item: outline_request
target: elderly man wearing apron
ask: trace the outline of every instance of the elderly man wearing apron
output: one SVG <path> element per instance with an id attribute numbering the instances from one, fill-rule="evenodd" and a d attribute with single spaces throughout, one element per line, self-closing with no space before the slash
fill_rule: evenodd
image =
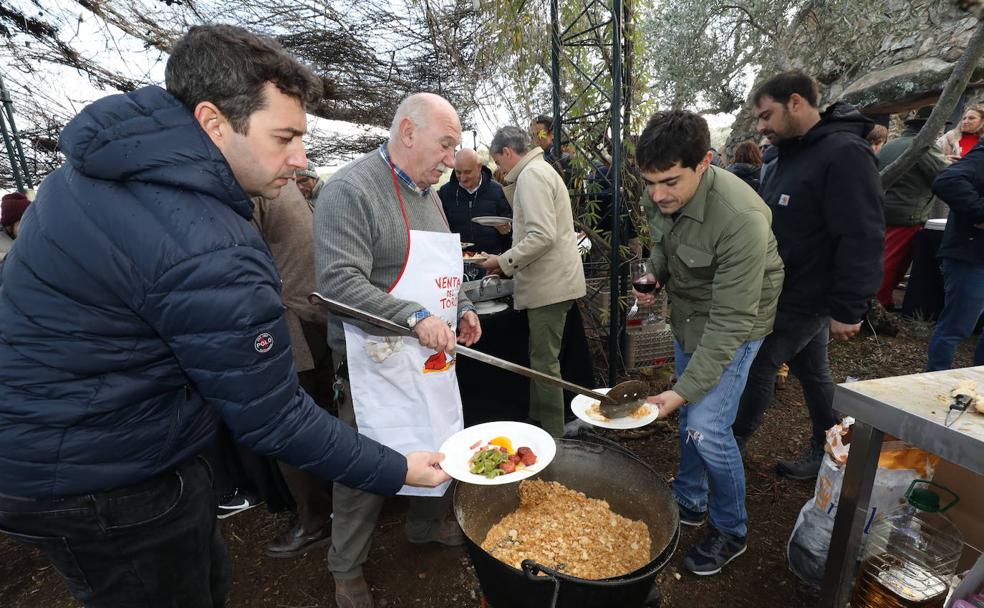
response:
<path id="1" fill-rule="evenodd" d="M 327 296 L 413 328 L 418 339 L 378 336 L 371 328 L 332 317 L 328 325 L 329 344 L 339 364 L 339 385 L 344 394 L 338 416 L 364 433 L 402 453 L 422 449 L 436 450 L 448 437 L 464 427 L 454 363 L 454 342 L 471 345 L 482 335 L 478 318 L 462 290 L 462 263 L 459 235 L 451 234 L 433 186 L 454 162 L 454 150 L 460 142 L 460 125 L 456 112 L 443 97 L 418 93 L 403 101 L 396 112 L 388 143 L 342 168 L 321 190 L 315 206 L 315 241 L 318 289 Z M 374 605 L 361 568 L 368 555 L 372 531 L 383 503 L 382 498 L 335 484 L 333 495 L 334 517 L 328 563 L 336 584 L 336 601 L 341 608 L 368 608 Z M 446 520 L 449 498 L 447 484 L 432 490 L 404 487 L 401 494 L 412 495 L 406 521 L 406 534 L 411 543 L 437 542 L 449 545 L 462 544 L 463 537 L 456 523 Z"/>

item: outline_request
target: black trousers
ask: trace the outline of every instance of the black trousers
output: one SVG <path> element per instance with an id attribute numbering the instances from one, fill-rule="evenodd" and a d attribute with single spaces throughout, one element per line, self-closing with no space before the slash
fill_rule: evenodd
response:
<path id="1" fill-rule="evenodd" d="M 230 582 L 231 566 L 217 525 L 215 504 L 208 465 L 202 459 L 194 459 L 172 471 L 130 487 L 102 493 L 67 498 L 34 500 L 0 495 L 0 531 L 26 545 L 40 549 L 66 581 L 73 596 L 89 608 L 217 608 L 223 606 Z"/>
<path id="2" fill-rule="evenodd" d="M 732 428 L 736 437 L 749 438 L 760 425 L 773 396 L 776 374 L 782 363 L 789 363 L 790 371 L 800 380 L 812 424 L 812 440 L 818 445 L 823 445 L 826 430 L 838 422 L 833 406 L 834 387 L 829 364 L 828 351 L 830 316 L 808 315 L 778 311 L 773 333 L 766 337 L 751 367 L 735 421 Z"/>

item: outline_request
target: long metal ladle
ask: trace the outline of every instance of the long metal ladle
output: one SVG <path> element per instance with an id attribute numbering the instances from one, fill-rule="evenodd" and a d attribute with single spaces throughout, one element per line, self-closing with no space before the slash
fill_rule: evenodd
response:
<path id="1" fill-rule="evenodd" d="M 648 395 L 648 386 L 645 382 L 634 380 L 619 383 L 606 394 L 601 393 L 555 377 L 487 354 L 461 345 L 456 345 L 455 352 L 467 357 L 540 381 L 555 385 L 600 401 L 600 412 L 607 418 L 617 418 L 626 416 L 639 407 Z M 323 305 L 336 314 L 363 321 L 401 336 L 414 336 L 411 329 L 354 307 L 347 305 L 314 292 L 307 297 L 311 303 Z"/>

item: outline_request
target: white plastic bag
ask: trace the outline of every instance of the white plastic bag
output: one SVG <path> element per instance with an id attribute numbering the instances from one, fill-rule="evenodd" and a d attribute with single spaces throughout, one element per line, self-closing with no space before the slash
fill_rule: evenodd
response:
<path id="1" fill-rule="evenodd" d="M 837 445 L 845 429 L 839 425 L 828 431 L 828 446 L 817 479 L 814 496 L 801 509 L 787 546 L 787 559 L 791 570 L 805 583 L 817 589 L 821 586 L 844 472 L 844 465 L 836 461 L 842 459 L 845 446 Z M 900 505 L 904 500 L 904 493 L 914 479 L 931 479 L 939 458 L 902 441 L 888 441 L 883 444 L 864 529 L 866 535 L 874 519 L 881 513 Z M 832 451 L 842 457 L 835 460 L 831 455 Z"/>

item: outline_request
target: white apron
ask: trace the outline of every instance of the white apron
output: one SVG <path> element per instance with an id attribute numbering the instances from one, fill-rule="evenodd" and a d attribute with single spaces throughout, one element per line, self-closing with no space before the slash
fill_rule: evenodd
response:
<path id="1" fill-rule="evenodd" d="M 381 362 L 370 356 L 368 348 L 377 350 L 385 338 L 369 335 L 353 325 L 343 322 L 352 399 L 359 432 L 405 455 L 413 451 L 436 451 L 446 439 L 463 428 L 462 408 L 453 357 L 422 347 L 415 337 L 396 338 L 401 344 Z M 394 297 L 419 303 L 433 315 L 443 318 L 455 331 L 457 323 L 458 295 L 462 278 L 462 260 L 459 234 L 409 230 L 409 249 L 403 271 L 389 292 Z M 399 495 L 442 496 L 449 486 L 449 482 L 435 488 L 402 487 Z M 397 187 L 401 208 L 406 206 Z"/>

